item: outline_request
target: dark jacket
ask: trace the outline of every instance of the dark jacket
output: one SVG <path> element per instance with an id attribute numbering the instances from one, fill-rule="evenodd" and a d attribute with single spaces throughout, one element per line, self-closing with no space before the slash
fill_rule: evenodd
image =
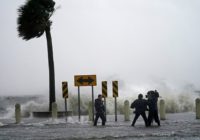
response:
<path id="1" fill-rule="evenodd" d="M 148 94 L 148 103 L 149 109 L 150 111 L 154 111 L 158 110 L 157 103 L 159 95 L 159 94 L 156 90 L 154 91 L 148 91 L 147 96 Z"/>
<path id="2" fill-rule="evenodd" d="M 104 113 L 105 112 L 105 108 L 102 100 L 98 99 L 95 99 L 95 107 L 96 113 Z"/>
<path id="3" fill-rule="evenodd" d="M 135 108 L 135 113 L 141 113 L 146 111 L 147 109 L 148 111 L 147 107 L 148 103 L 147 100 L 143 99 L 137 99 L 131 104 L 131 108 Z"/>
<path id="4" fill-rule="evenodd" d="M 149 97 L 148 102 L 149 110 L 152 111 L 158 110 L 157 104 L 158 98 L 159 97 L 154 97 L 154 96 L 150 98 Z"/>

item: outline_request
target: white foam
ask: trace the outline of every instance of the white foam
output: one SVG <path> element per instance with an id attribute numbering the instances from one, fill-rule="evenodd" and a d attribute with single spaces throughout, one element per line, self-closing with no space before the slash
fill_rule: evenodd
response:
<path id="1" fill-rule="evenodd" d="M 3 126 L 5 125 L 1 122 L 0 123 L 0 127 Z"/>
<path id="2" fill-rule="evenodd" d="M 21 104 L 21 113 L 22 117 L 33 117 L 31 116 L 33 111 L 41 111 L 48 110 L 48 107 L 46 103 L 45 102 L 41 104 L 41 103 L 36 102 L 32 100 L 33 101 L 30 101 L 24 104 Z M 2 117 L 1 115 L 0 119 L 7 119 L 14 118 L 15 116 L 15 106 L 10 106 L 6 108 L 6 112 L 8 113 L 5 113 Z"/>
<path id="3" fill-rule="evenodd" d="M 6 107 L 6 112 L 8 113 L 5 113 L 2 117 L 1 115 L 0 119 L 6 119 L 13 118 L 14 117 L 14 113 L 15 111 L 14 107 L 8 107 L 7 109 Z"/>

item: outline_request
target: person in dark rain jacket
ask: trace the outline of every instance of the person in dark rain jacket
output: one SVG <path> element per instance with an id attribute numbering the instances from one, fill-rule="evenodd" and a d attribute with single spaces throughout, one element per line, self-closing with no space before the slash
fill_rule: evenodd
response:
<path id="1" fill-rule="evenodd" d="M 96 116 L 94 122 L 94 126 L 98 125 L 97 124 L 97 122 L 99 118 L 100 117 L 102 121 L 102 125 L 105 125 L 106 120 L 105 115 L 105 109 L 102 99 L 102 95 L 99 94 L 97 99 L 95 99 L 95 104 Z"/>
<path id="2" fill-rule="evenodd" d="M 138 95 L 138 99 L 137 99 L 131 104 L 131 108 L 135 108 L 135 112 L 134 110 L 135 116 L 133 120 L 132 125 L 133 126 L 134 126 L 136 122 L 136 120 L 139 118 L 140 114 L 142 116 L 145 123 L 145 126 L 148 126 L 148 123 L 147 118 L 145 112 L 145 111 L 149 109 L 147 109 L 147 104 L 148 104 L 147 100 L 143 99 L 143 95 L 141 94 L 140 94 Z"/>
<path id="3" fill-rule="evenodd" d="M 155 121 L 156 122 L 158 126 L 160 126 L 160 122 L 158 114 L 158 110 L 157 103 L 159 95 L 159 94 L 156 90 L 154 91 L 148 91 L 147 95 L 148 101 L 149 111 L 148 120 L 148 124 L 150 127 L 154 119 Z"/>

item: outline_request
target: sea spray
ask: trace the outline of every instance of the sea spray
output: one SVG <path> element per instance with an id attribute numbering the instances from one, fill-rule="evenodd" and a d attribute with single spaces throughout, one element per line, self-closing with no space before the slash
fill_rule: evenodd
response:
<path id="1" fill-rule="evenodd" d="M 21 113 L 23 117 L 29 117 L 31 116 L 31 112 L 36 111 L 48 111 L 48 97 L 46 96 L 31 97 L 17 96 L 16 98 L 14 97 L 0 97 L 0 104 L 2 105 L 0 109 L 0 118 L 14 118 L 14 103 L 19 102 L 21 105 Z M 171 90 L 169 93 L 163 92 L 159 92 L 162 98 L 158 98 L 160 99 L 164 99 L 165 101 L 165 105 L 166 113 L 172 113 L 183 112 L 194 111 L 195 109 L 195 99 L 196 95 L 191 92 L 192 93 L 188 92 L 190 91 L 184 92 L 181 91 L 175 94 Z M 74 94 L 70 93 L 68 100 L 68 110 L 73 112 L 73 116 L 78 114 L 78 101 L 77 94 Z M 122 96 L 118 98 L 117 99 L 118 110 L 118 114 L 124 114 L 124 101 L 127 100 L 131 103 L 136 99 L 137 94 L 132 94 L 134 95 L 124 97 Z M 88 94 L 87 96 L 81 96 L 81 115 L 88 115 L 88 107 L 90 100 L 91 102 L 91 98 Z M 114 98 L 109 96 L 107 99 L 107 114 L 109 115 L 113 115 L 114 113 Z M 64 99 L 60 96 L 58 96 L 57 99 L 58 111 L 64 111 Z"/>
<path id="2" fill-rule="evenodd" d="M 21 105 L 21 116 L 24 117 L 30 117 L 32 113 L 30 112 L 37 111 L 42 111 L 47 109 L 48 107 L 42 98 L 33 97 L 29 97 L 29 98 L 25 96 L 26 97 L 22 96 L 17 96 L 15 101 L 15 97 L 12 96 L 12 97 L 0 97 L 2 100 L 2 98 L 5 100 L 3 101 L 4 105 L 3 112 L 1 111 L 0 117 L 1 119 L 8 118 L 14 118 L 15 114 L 15 107 L 14 103 L 19 102 Z"/>
<path id="3" fill-rule="evenodd" d="M 1 121 L 0 123 L 0 127 L 4 126 L 4 125 Z"/>
<path id="4" fill-rule="evenodd" d="M 166 109 L 166 113 L 172 113 L 187 112 L 194 111 L 195 106 L 194 97 L 193 97 L 188 93 L 181 93 L 181 94 L 168 96 L 164 98 L 162 98 L 166 101 L 165 103 Z"/>

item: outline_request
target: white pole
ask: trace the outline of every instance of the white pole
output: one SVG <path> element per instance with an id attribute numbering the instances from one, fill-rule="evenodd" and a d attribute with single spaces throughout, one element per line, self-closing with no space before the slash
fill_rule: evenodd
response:
<path id="1" fill-rule="evenodd" d="M 165 102 L 162 98 L 160 101 L 160 118 L 161 120 L 165 120 L 166 118 L 165 106 Z"/>
<path id="2" fill-rule="evenodd" d="M 130 109 L 129 102 L 127 99 L 124 103 L 124 120 L 126 121 L 130 121 L 130 112 L 129 107 Z"/>
<path id="3" fill-rule="evenodd" d="M 16 124 L 20 123 L 21 121 L 21 109 L 20 104 L 16 104 L 15 107 L 15 114 Z"/>
<path id="4" fill-rule="evenodd" d="M 200 98 L 198 98 L 195 100 L 196 104 L 196 119 L 200 119 Z"/>
<path id="5" fill-rule="evenodd" d="M 52 105 L 52 120 L 55 121 L 53 120 L 57 119 L 57 106 L 56 102 L 53 102 Z"/>

